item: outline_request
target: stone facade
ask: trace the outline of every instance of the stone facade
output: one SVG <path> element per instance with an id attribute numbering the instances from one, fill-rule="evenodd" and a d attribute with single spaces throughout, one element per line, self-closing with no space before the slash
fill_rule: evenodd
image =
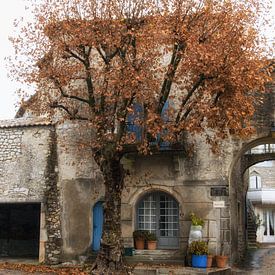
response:
<path id="1" fill-rule="evenodd" d="M 48 122 L 40 121 L 28 121 L 24 119 L 16 121 L 3 121 L 0 126 L 0 139 L 1 143 L 0 147 L 1 163 L 0 161 L 1 181 L 0 204 L 7 203 L 41 203 L 40 234 L 40 259 L 44 261 L 44 255 L 45 245 L 48 241 L 48 233 L 45 224 L 45 219 L 48 212 L 45 204 L 46 198 L 48 169 L 47 171 L 48 158 L 51 154 L 50 141 L 52 128 Z"/>
<path id="2" fill-rule="evenodd" d="M 90 252 L 93 239 L 93 208 L 96 203 L 104 199 L 104 190 L 102 182 L 102 177 L 93 159 L 91 151 L 87 146 L 80 146 L 93 138 L 91 131 L 82 123 L 70 121 L 55 125 L 43 120 L 22 118 L 17 120 L 0 122 L 0 171 L 1 175 L 0 196 L 0 203 L 36 202 L 41 204 L 40 233 L 40 243 L 39 254 L 41 262 L 56 263 L 76 259 Z M 225 252 L 231 256 L 231 262 L 239 259 L 243 252 L 246 244 L 245 227 L 245 198 L 248 184 L 242 180 L 245 169 L 243 156 L 245 152 L 256 145 L 268 142 L 275 143 L 274 138 L 270 133 L 270 124 L 275 121 L 274 93 L 269 93 L 255 115 L 254 123 L 257 131 L 249 140 L 244 141 L 229 139 L 223 142 L 220 155 L 214 155 L 202 136 L 187 137 L 187 145 L 192 144 L 193 154 L 188 154 L 184 151 L 165 151 L 149 156 L 143 156 L 131 154 L 125 155 L 122 161 L 124 166 L 129 172 L 123 192 L 122 203 L 122 234 L 125 246 L 133 246 L 132 232 L 137 228 L 137 210 L 138 204 L 147 193 L 162 192 L 171 196 L 177 203 L 179 207 L 179 244 L 178 248 L 182 254 L 186 252 L 190 226 L 189 214 L 191 210 L 204 219 L 203 238 L 209 241 L 210 251 L 214 254 L 219 253 L 221 242 L 225 245 Z M 266 113 L 266 106 L 270 108 Z M 271 91 L 275 90 L 271 85 Z"/>

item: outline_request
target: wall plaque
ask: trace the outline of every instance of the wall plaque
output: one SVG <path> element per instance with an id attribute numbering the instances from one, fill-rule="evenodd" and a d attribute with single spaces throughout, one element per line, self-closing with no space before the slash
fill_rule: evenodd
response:
<path id="1" fill-rule="evenodd" d="M 211 190 L 210 195 L 213 196 L 227 196 L 229 195 L 228 188 L 229 187 L 223 186 L 219 186 L 215 187 L 211 187 Z"/>

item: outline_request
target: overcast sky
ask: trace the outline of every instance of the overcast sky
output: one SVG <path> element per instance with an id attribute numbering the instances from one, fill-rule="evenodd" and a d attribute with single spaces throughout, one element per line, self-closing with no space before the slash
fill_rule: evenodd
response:
<path id="1" fill-rule="evenodd" d="M 7 71 L 5 67 L 5 62 L 4 58 L 8 56 L 13 54 L 13 49 L 7 37 L 12 35 L 14 31 L 13 26 L 13 20 L 22 16 L 26 17 L 25 5 L 23 0 L 9 0 L 4 2 L 4 4 L 0 10 L 0 87 L 1 91 L 0 110 L 0 119 L 4 119 L 13 118 L 16 112 L 15 104 L 18 100 L 15 94 L 16 88 L 19 88 L 18 84 L 12 82 L 7 76 Z M 273 1 L 273 14 L 275 14 L 275 0 L 271 0 Z M 273 38 L 275 31 L 275 27 L 273 24 Z"/>
<path id="2" fill-rule="evenodd" d="M 13 118 L 16 112 L 14 106 L 17 100 L 15 95 L 15 91 L 18 86 L 10 80 L 7 76 L 7 71 L 5 67 L 5 62 L 4 58 L 12 54 L 13 52 L 13 48 L 8 40 L 8 36 L 11 36 L 13 31 L 13 20 L 21 16 L 25 13 L 24 4 L 23 0 L 9 0 L 2 4 L 4 4 L 0 10 L 0 87 L 1 91 L 0 110 L 0 119 Z"/>

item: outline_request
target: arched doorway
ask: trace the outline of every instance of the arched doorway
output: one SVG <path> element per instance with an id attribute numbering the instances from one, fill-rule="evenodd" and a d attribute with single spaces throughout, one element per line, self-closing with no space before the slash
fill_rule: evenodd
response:
<path id="1" fill-rule="evenodd" d="M 100 241 L 102 236 L 103 224 L 103 203 L 104 202 L 100 201 L 96 203 L 93 208 L 93 235 L 92 250 L 95 251 L 99 251 L 100 247 Z"/>
<path id="2" fill-rule="evenodd" d="M 152 192 L 142 197 L 137 204 L 136 228 L 140 230 L 147 230 L 156 233 L 158 240 L 158 249 L 174 249 L 178 248 L 179 244 L 179 206 L 177 201 L 170 195 L 166 193 L 162 192 Z"/>
<path id="3" fill-rule="evenodd" d="M 255 206 L 259 206 L 264 207 L 265 202 L 262 198 L 265 192 L 266 185 L 258 168 L 263 165 L 266 166 L 268 161 L 275 160 L 275 141 L 273 136 L 257 139 L 246 145 L 240 150 L 232 168 L 230 178 L 230 189 L 231 205 L 230 209 L 231 215 L 231 257 L 233 262 L 241 259 L 245 254 L 245 250 L 249 247 L 257 247 L 256 240 L 257 224 L 259 220 L 257 216 L 259 212 L 255 211 Z M 264 222 L 264 210 L 261 220 Z M 266 219 L 271 217 L 266 215 Z M 267 193 L 271 193 L 269 189 Z"/>

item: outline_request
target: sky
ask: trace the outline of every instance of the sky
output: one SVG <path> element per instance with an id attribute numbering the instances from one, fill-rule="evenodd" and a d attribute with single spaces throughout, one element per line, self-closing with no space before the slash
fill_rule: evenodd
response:
<path id="1" fill-rule="evenodd" d="M 7 73 L 5 57 L 13 55 L 13 49 L 11 44 L 8 39 L 8 37 L 13 35 L 14 31 L 13 25 L 13 21 L 17 18 L 24 16 L 25 17 L 29 17 L 25 10 L 25 5 L 24 0 L 9 0 L 5 1 L 5 5 L 0 10 L 0 87 L 1 91 L 0 110 L 0 120 L 5 119 L 9 119 L 14 117 L 17 109 L 14 105 L 18 102 L 18 98 L 15 93 L 16 89 L 21 87 L 18 83 L 12 82 L 12 80 L 8 78 Z M 275 15 L 275 0 L 272 0 L 273 6 L 272 10 Z M 275 25 L 273 25 L 273 36 L 274 38 Z"/>
<path id="2" fill-rule="evenodd" d="M 0 108 L 0 119 L 5 119 L 14 118 L 16 111 L 15 104 L 18 100 L 15 94 L 16 89 L 18 88 L 18 84 L 13 82 L 8 78 L 7 73 L 5 57 L 13 54 L 13 49 L 11 44 L 7 38 L 12 35 L 14 30 L 13 25 L 13 21 L 17 18 L 21 17 L 25 12 L 25 3 L 21 0 L 9 0 L 5 1 L 5 5 L 0 10 L 0 87 L 1 91 Z"/>

